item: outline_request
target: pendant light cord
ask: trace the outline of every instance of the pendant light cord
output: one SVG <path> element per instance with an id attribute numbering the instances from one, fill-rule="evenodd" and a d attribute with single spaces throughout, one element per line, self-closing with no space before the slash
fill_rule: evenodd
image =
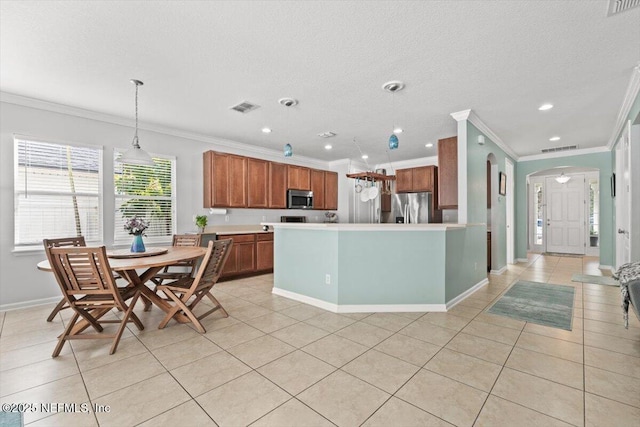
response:
<path id="1" fill-rule="evenodd" d="M 365 155 L 364 154 L 361 149 L 357 142 L 356 143 L 356 139 L 354 136 L 353 141 L 354 145 L 355 144 L 359 151 L 361 155 L 361 157 Z M 364 161 L 367 166 L 368 170 L 371 170 L 371 168 L 368 162 L 368 159 L 363 158 Z"/>
<path id="2" fill-rule="evenodd" d="M 141 148 L 139 147 L 138 138 L 138 90 L 139 84 L 136 82 L 134 82 L 135 86 L 135 132 L 133 141 L 132 145 L 136 148 Z"/>

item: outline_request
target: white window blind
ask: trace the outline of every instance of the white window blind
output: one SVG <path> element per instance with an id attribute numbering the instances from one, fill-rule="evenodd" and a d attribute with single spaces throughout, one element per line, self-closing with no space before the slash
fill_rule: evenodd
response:
<path id="1" fill-rule="evenodd" d="M 102 152 L 101 148 L 94 148 L 30 140 L 26 138 L 14 137 L 14 222 L 14 238 L 15 246 L 41 245 L 44 238 L 57 238 L 83 235 L 88 242 L 102 240 L 101 199 L 101 178 Z"/>
<path id="2" fill-rule="evenodd" d="M 124 221 L 135 216 L 145 219 L 149 223 L 149 227 L 144 234 L 149 242 L 170 240 L 176 229 L 175 216 L 175 158 L 153 156 L 155 166 L 144 166 L 118 163 L 117 159 L 123 154 L 114 149 L 114 181 L 116 214 L 115 215 L 115 231 L 114 242 L 128 242 L 132 239 L 124 228 Z"/>

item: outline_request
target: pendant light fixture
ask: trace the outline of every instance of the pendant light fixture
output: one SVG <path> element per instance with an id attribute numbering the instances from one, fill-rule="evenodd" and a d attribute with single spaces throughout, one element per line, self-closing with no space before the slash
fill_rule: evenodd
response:
<path id="1" fill-rule="evenodd" d="M 138 134 L 138 87 L 143 85 L 142 81 L 134 79 L 130 80 L 135 86 L 135 133 L 132 142 L 132 147 L 123 154 L 118 160 L 121 163 L 138 165 L 149 166 L 154 166 L 153 160 L 149 154 L 140 148 Z"/>
<path id="2" fill-rule="evenodd" d="M 286 107 L 291 107 L 297 105 L 298 101 L 294 99 L 290 98 L 281 98 L 278 102 L 282 105 Z M 293 149 L 291 143 L 286 143 L 283 150 L 284 156 L 288 158 L 293 156 Z M 287 127 L 289 126 L 289 122 L 288 118 L 289 114 L 287 111 Z M 287 129 L 287 134 L 290 134 L 288 127 Z"/>
<path id="3" fill-rule="evenodd" d="M 556 177 L 555 179 L 558 183 L 563 184 L 567 183 L 571 178 L 571 177 L 565 175 L 563 171 L 560 176 Z"/>
<path id="4" fill-rule="evenodd" d="M 391 81 L 386 83 L 382 86 L 383 90 L 387 91 L 393 95 L 393 106 L 392 104 L 393 113 L 391 114 L 395 114 L 395 93 L 403 89 L 405 85 L 403 82 L 397 81 Z M 396 134 L 397 128 L 396 130 L 395 123 L 392 127 L 392 133 L 388 140 L 388 148 L 391 150 L 396 150 L 399 146 L 399 140 Z"/>

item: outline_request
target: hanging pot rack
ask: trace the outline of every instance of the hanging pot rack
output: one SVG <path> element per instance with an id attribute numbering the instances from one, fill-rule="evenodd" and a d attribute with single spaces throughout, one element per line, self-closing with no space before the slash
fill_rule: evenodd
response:
<path id="1" fill-rule="evenodd" d="M 379 181 L 383 182 L 390 181 L 395 181 L 396 179 L 395 175 L 385 175 L 373 172 L 362 172 L 358 173 L 354 173 L 346 174 L 347 178 L 357 179 L 361 179 L 361 180 L 374 182 Z"/>

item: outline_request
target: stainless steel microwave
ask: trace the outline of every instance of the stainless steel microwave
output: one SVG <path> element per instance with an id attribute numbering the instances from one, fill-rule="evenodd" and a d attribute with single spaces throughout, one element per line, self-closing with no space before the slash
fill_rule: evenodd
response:
<path id="1" fill-rule="evenodd" d="M 313 191 L 291 190 L 287 190 L 287 209 L 313 209 Z"/>

